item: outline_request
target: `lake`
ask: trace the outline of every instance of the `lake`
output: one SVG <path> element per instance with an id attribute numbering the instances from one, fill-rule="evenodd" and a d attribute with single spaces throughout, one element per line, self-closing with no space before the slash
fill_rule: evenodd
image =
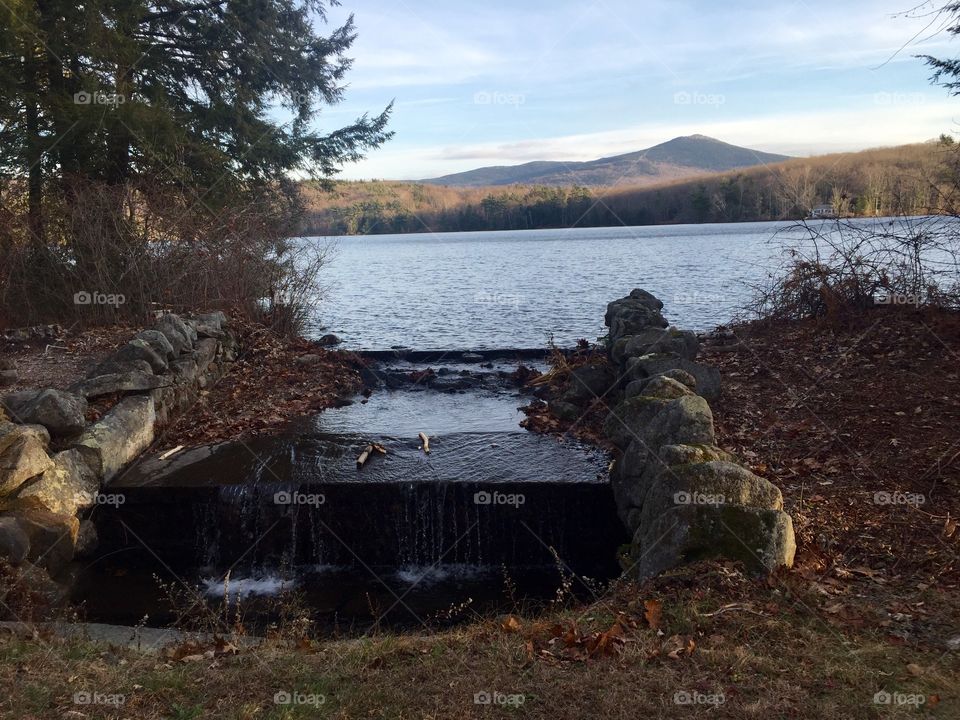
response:
<path id="1" fill-rule="evenodd" d="M 400 345 L 418 350 L 454 350 L 545 347 L 551 336 L 559 346 L 571 346 L 579 337 L 594 340 L 605 332 L 602 321 L 607 303 L 641 286 L 665 302 L 664 314 L 671 323 L 686 329 L 707 330 L 729 321 L 748 304 L 752 288 L 780 261 L 779 244 L 770 240 L 801 236 L 790 221 L 780 222 L 356 236 L 314 240 L 333 243 L 333 255 L 322 276 L 327 292 L 309 334 L 335 333 L 352 349 L 381 350 Z"/>

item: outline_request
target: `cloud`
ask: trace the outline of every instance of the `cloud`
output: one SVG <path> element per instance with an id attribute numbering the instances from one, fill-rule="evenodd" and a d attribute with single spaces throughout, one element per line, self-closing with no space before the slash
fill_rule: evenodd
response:
<path id="1" fill-rule="evenodd" d="M 610 131 L 496 143 L 476 143 L 459 146 L 428 146 L 398 150 L 387 148 L 373 154 L 370 159 L 349 169 L 345 177 L 406 179 L 437 176 L 489 165 L 513 165 L 534 160 L 583 161 L 640 150 L 679 136 L 700 133 L 731 143 L 763 151 L 804 156 L 926 141 L 956 129 L 960 105 L 951 101 L 930 101 L 923 95 L 878 94 L 864 97 L 860 109 L 776 114 L 708 122 L 693 121 L 639 124 Z"/>

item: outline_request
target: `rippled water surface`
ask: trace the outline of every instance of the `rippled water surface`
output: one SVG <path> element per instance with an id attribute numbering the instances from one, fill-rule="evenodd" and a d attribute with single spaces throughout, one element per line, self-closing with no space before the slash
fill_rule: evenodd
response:
<path id="1" fill-rule="evenodd" d="M 753 223 L 622 228 L 356 236 L 335 239 L 334 256 L 325 272 L 328 294 L 313 332 L 334 332 L 354 348 L 379 349 L 402 346 L 418 349 L 476 349 L 543 346 L 552 333 L 556 343 L 567 345 L 579 338 L 594 339 L 603 333 L 602 319 L 607 302 L 641 286 L 664 300 L 669 321 L 691 329 L 707 329 L 730 320 L 749 298 L 749 286 L 762 278 L 779 252 L 767 241 L 792 223 Z"/>

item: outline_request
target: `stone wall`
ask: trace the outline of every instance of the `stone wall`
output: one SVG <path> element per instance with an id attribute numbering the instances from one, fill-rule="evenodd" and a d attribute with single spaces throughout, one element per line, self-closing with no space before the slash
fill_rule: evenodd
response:
<path id="1" fill-rule="evenodd" d="M 610 328 L 607 347 L 610 362 L 604 400 L 611 409 L 603 430 L 619 452 L 609 475 L 619 515 L 633 537 L 624 564 L 630 575 L 644 580 L 681 563 L 708 557 L 723 557 L 739 560 L 753 571 L 770 571 L 779 566 L 792 564 L 795 548 L 792 520 L 784 511 L 781 491 L 740 464 L 733 455 L 717 446 L 709 401 L 720 396 L 720 378 L 717 369 L 695 362 L 700 348 L 696 334 L 670 327 L 662 314 L 663 303 L 645 290 L 635 289 L 626 297 L 609 303 L 604 323 Z M 573 386 L 595 382 L 587 396 L 592 398 L 598 369 L 578 369 L 585 379 L 573 377 Z M 573 401 L 569 390 L 563 401 Z"/>
<path id="2" fill-rule="evenodd" d="M 173 314 L 160 314 L 153 329 L 143 330 L 65 391 L 45 388 L 7 393 L 0 400 L 0 556 L 24 574 L 53 587 L 50 579 L 59 577 L 75 557 L 91 552 L 97 543 L 92 523 L 84 519 L 98 503 L 108 500 L 103 492 L 105 485 L 154 442 L 158 428 L 195 403 L 203 389 L 220 379 L 236 356 L 238 345 L 223 313 L 218 312 L 181 318 Z M 115 397 L 118 401 L 94 423 L 85 422 L 89 400 L 103 396 Z"/>

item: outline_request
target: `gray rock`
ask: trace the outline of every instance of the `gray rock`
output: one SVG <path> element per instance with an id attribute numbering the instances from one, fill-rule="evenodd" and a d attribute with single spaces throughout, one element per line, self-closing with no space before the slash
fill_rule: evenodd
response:
<path id="1" fill-rule="evenodd" d="M 644 429 L 653 419 L 669 402 L 655 398 L 637 396 L 623 400 L 610 413 L 605 421 L 603 429 L 605 434 L 617 447 L 625 448 L 632 442 L 640 437 Z"/>
<path id="2" fill-rule="evenodd" d="M 150 329 L 139 332 L 135 337 L 144 341 L 158 354 L 162 356 L 168 361 L 175 359 L 178 353 L 164 334 L 158 330 L 154 329 Z"/>
<path id="3" fill-rule="evenodd" d="M 87 464 L 79 451 L 72 449 L 57 453 L 52 457 L 53 466 L 44 472 L 36 481 L 22 486 L 17 498 L 34 498 L 45 507 L 54 513 L 72 516 L 93 505 L 100 485 L 98 478 Z"/>
<path id="4" fill-rule="evenodd" d="M 719 372 L 716 368 L 696 363 L 672 353 L 646 355 L 627 359 L 626 363 L 627 375 L 632 380 L 641 380 L 673 370 L 682 370 L 695 378 L 697 393 L 708 399 L 716 399 L 720 393 L 720 377 Z"/>
<path id="5" fill-rule="evenodd" d="M 139 360 L 121 361 L 111 357 L 100 363 L 87 373 L 86 378 L 93 378 L 106 375 L 123 374 L 132 372 L 148 374 L 153 374 L 153 370 L 150 364 L 143 360 Z"/>
<path id="6" fill-rule="evenodd" d="M 75 557 L 82 558 L 91 557 L 98 547 L 99 539 L 95 524 L 90 520 L 86 519 L 80 521 L 77 539 L 74 551 Z"/>
<path id="7" fill-rule="evenodd" d="M 782 511 L 732 505 L 679 505 L 658 516 L 648 525 L 643 524 L 635 534 L 626 574 L 643 581 L 684 562 L 720 557 L 743 562 L 748 570 L 759 573 L 768 573 L 780 566 L 792 566 L 796 549 L 793 527 L 791 517 Z"/>
<path id="8" fill-rule="evenodd" d="M 178 354 L 191 351 L 197 338 L 196 330 L 185 324 L 177 315 L 170 313 L 161 316 L 157 321 L 155 328 L 165 336 Z"/>
<path id="9" fill-rule="evenodd" d="M 196 343 L 194 353 L 194 358 L 197 364 L 198 372 L 198 376 L 202 378 L 206 372 L 211 362 L 215 359 L 219 345 L 218 340 L 211 338 L 201 338 Z"/>
<path id="10" fill-rule="evenodd" d="M 484 358 L 481 354 L 469 352 L 461 354 L 461 359 L 466 362 L 482 362 Z"/>
<path id="11" fill-rule="evenodd" d="M 5 513 L 5 517 L 14 519 L 28 539 L 29 547 L 26 560 L 46 569 L 53 575 L 59 574 L 72 560 L 79 527 L 79 520 L 75 517 L 56 514 L 42 507 L 22 504 Z"/>
<path id="12" fill-rule="evenodd" d="M 1 516 L 0 521 L 0 556 L 10 562 L 11 565 L 16 566 L 24 562 L 29 554 L 30 546 L 29 538 L 17 522 L 15 518 L 10 516 Z"/>
<path id="13" fill-rule="evenodd" d="M 12 359 L 4 358 L 0 358 L 0 387 L 14 384 L 18 381 L 19 377 L 16 365 Z"/>
<path id="14" fill-rule="evenodd" d="M 341 339 L 334 334 L 329 333 L 322 336 L 317 342 L 322 346 L 332 346 L 337 345 L 341 343 Z"/>
<path id="15" fill-rule="evenodd" d="M 696 464 L 667 466 L 661 470 L 650 484 L 647 493 L 642 502 L 641 526 L 652 525 L 655 518 L 679 505 L 699 504 L 704 505 L 734 505 L 772 510 L 783 510 L 783 499 L 780 490 L 766 480 L 731 462 L 716 460 Z"/>
<path id="16" fill-rule="evenodd" d="M 653 486 L 659 481 L 661 473 L 665 472 L 670 466 L 719 461 L 733 462 L 734 458 L 731 454 L 715 446 L 705 445 L 668 445 L 661 447 L 657 453 L 652 452 L 640 442 L 632 442 L 615 465 L 615 472 L 610 473 L 611 484 L 619 515 L 630 531 L 635 532 L 641 521 L 640 511 Z"/>
<path id="17" fill-rule="evenodd" d="M 548 408 L 551 413 L 558 418 L 567 421 L 573 421 L 580 417 L 583 411 L 580 407 L 559 399 L 557 400 L 551 400 L 548 404 Z"/>
<path id="18" fill-rule="evenodd" d="M 603 364 L 601 365 L 588 365 L 575 368 L 570 375 L 569 389 L 564 394 L 564 401 L 576 405 L 583 405 L 605 396 L 616 380 L 615 372 L 609 365 Z"/>
<path id="19" fill-rule="evenodd" d="M 306 354 L 295 358 L 294 363 L 301 365 L 313 365 L 318 363 L 321 361 L 321 357 L 316 354 Z"/>
<path id="20" fill-rule="evenodd" d="M 658 375 L 650 379 L 642 388 L 640 394 L 642 396 L 652 397 L 669 400 L 685 396 L 695 394 L 686 385 L 664 375 Z"/>
<path id="21" fill-rule="evenodd" d="M 651 329 L 629 337 L 623 349 L 624 358 L 629 357 L 635 357 L 648 354 L 673 353 L 689 360 L 694 360 L 699 352 L 699 341 L 694 333 L 687 331 L 682 331 L 672 327 L 665 329 Z"/>
<path id="22" fill-rule="evenodd" d="M 168 365 L 165 356 L 155 351 L 152 346 L 142 339 L 135 338 L 119 349 L 110 357 L 117 361 L 124 362 L 138 360 L 146 361 L 150 366 L 154 373 L 162 373 L 167 369 Z"/>
<path id="23" fill-rule="evenodd" d="M 153 398 L 149 395 L 133 395 L 125 398 L 93 425 L 74 443 L 73 447 L 81 452 L 85 461 L 102 479 L 105 483 L 115 476 L 121 469 L 146 449 L 153 442 L 156 412 Z"/>
<path id="24" fill-rule="evenodd" d="M 715 438 L 712 413 L 705 399 L 696 395 L 689 395 L 665 403 L 661 411 L 654 414 L 646 424 L 638 432 L 639 439 L 650 449 L 657 450 L 665 445 L 715 445 Z M 634 401 L 642 398 L 654 402 L 665 402 L 640 396 L 624 402 Z"/>
<path id="25" fill-rule="evenodd" d="M 121 393 L 144 392 L 169 385 L 170 381 L 166 377 L 135 371 L 116 373 L 94 377 L 76 383 L 70 387 L 70 391 L 88 399 L 114 393 Z"/>
<path id="26" fill-rule="evenodd" d="M 29 390 L 10 394 L 4 397 L 3 404 L 13 417 L 22 423 L 43 425 L 54 435 L 70 435 L 82 431 L 86 424 L 85 417 L 87 402 L 83 397 L 67 392 L 51 389 Z"/>
<path id="27" fill-rule="evenodd" d="M 667 322 L 660 313 L 663 306 L 662 302 L 646 291 L 635 289 L 627 297 L 616 300 L 608 304 L 605 316 L 605 324 L 610 328 L 609 341 L 612 348 L 622 337 L 637 334 L 649 328 L 663 328 L 667 326 Z"/>

